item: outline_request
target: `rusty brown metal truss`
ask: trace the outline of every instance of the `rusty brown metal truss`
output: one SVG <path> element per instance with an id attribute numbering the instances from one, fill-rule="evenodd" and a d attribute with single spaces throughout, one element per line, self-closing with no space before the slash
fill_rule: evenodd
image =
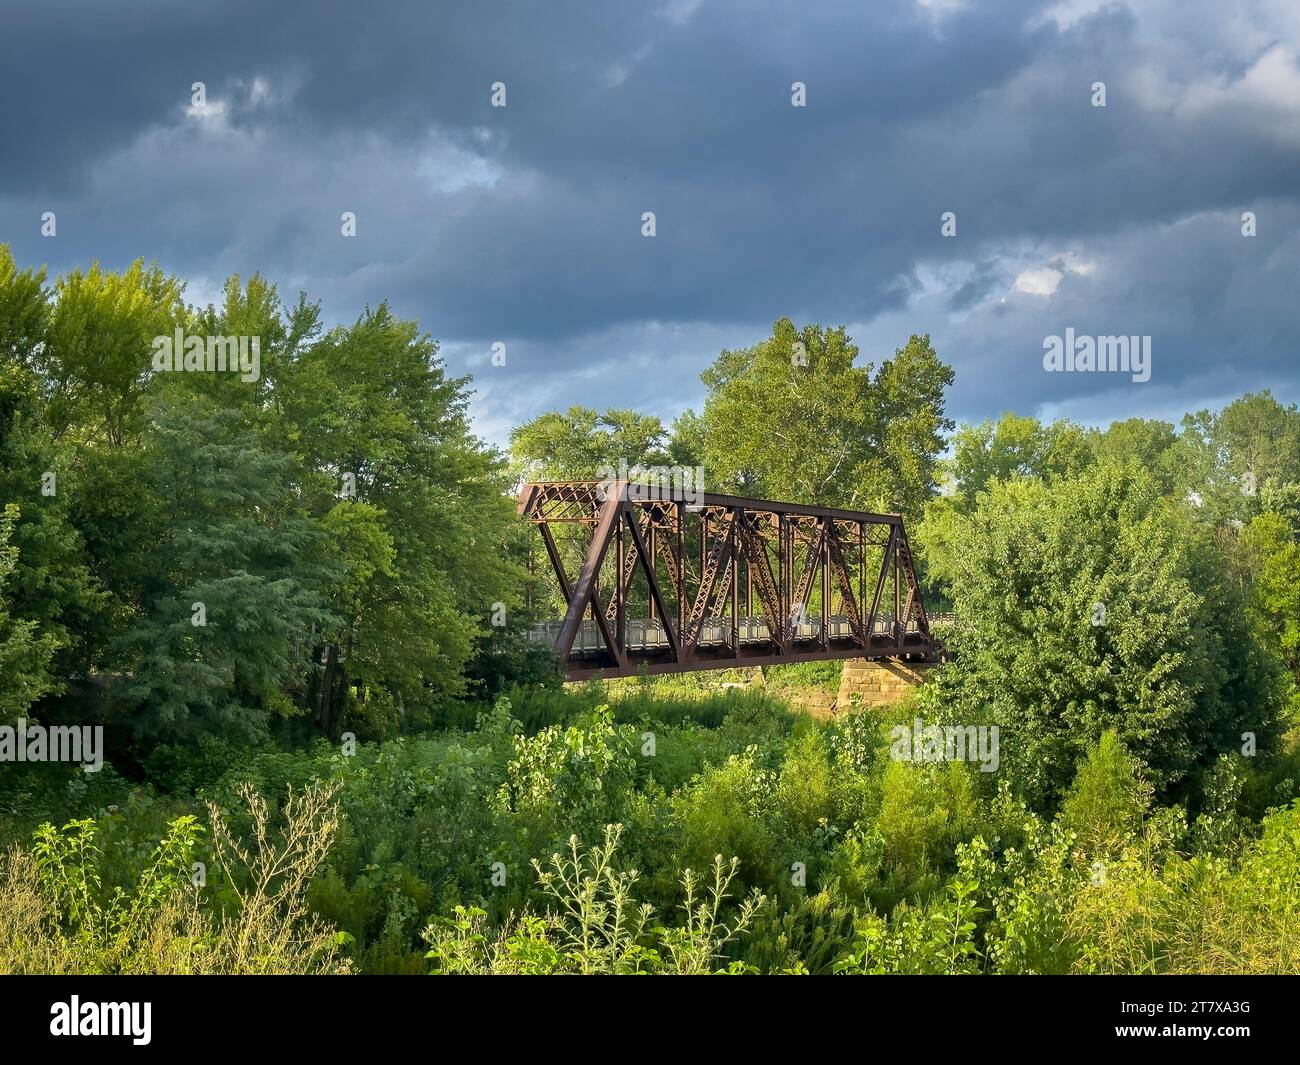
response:
<path id="1" fill-rule="evenodd" d="M 533 637 L 552 642 L 570 680 L 856 657 L 930 659 L 936 651 L 901 517 L 710 494 L 668 499 L 658 488 L 626 481 L 530 482 L 519 492 L 518 513 L 537 529 L 558 585 L 559 600 L 551 600 L 564 618 L 534 626 Z M 531 609 L 544 610 L 534 589 Z"/>

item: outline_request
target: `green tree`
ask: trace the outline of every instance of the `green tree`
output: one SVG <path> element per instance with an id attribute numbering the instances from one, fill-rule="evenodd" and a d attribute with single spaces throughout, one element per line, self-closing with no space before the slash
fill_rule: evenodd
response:
<path id="1" fill-rule="evenodd" d="M 153 571 L 140 591 L 140 612 L 119 640 L 119 649 L 134 666 L 122 692 L 137 732 L 216 730 L 246 738 L 254 737 L 275 713 L 292 712 L 285 690 L 303 690 L 311 647 L 335 619 L 326 609 L 325 597 L 335 575 L 318 529 L 284 502 L 290 498 L 291 458 L 266 446 L 238 412 L 195 397 L 185 404 L 160 401 L 153 406 L 146 483 L 167 517 L 165 535 L 152 549 Z"/>
<path id="2" fill-rule="evenodd" d="M 311 688 L 312 708 L 321 727 L 335 731 L 347 706 L 375 702 L 375 712 L 430 711 L 441 699 L 464 691 L 463 668 L 500 604 L 513 615 L 524 574 L 505 552 L 514 518 L 503 461 L 474 437 L 468 423 L 466 379 L 447 377 L 435 344 L 412 323 L 398 320 L 383 305 L 312 343 L 279 372 L 277 435 L 289 441 L 302 472 L 305 509 L 330 536 L 345 574 L 330 600 L 339 623 L 327 632 L 316 657 L 324 663 Z M 348 515 L 345 509 L 360 504 L 365 508 Z"/>
<path id="3" fill-rule="evenodd" d="M 672 422 L 668 450 L 671 464 L 683 467 L 696 467 L 702 465 L 706 449 L 706 427 L 702 417 L 692 410 L 686 410 Z"/>
<path id="4" fill-rule="evenodd" d="M 1251 605 L 1262 629 L 1274 642 L 1288 668 L 1295 676 L 1300 677 L 1300 546 L 1286 518 L 1276 512 L 1257 515 L 1242 532 L 1239 546 L 1244 564 L 1251 578 Z"/>
<path id="5" fill-rule="evenodd" d="M 1120 462 L 1135 461 L 1153 477 L 1164 495 L 1185 497 L 1188 487 L 1189 456 L 1188 446 L 1171 423 L 1155 419 L 1131 418 L 1111 423 L 1104 431 L 1095 432 L 1092 438 L 1093 448 L 1098 458 Z"/>
<path id="6" fill-rule="evenodd" d="M 1300 483 L 1300 413 L 1295 404 L 1283 405 L 1266 390 L 1244 395 L 1214 414 L 1206 409 L 1183 419 L 1184 437 L 1187 442 L 1186 459 L 1195 493 L 1201 500 L 1207 516 L 1218 523 L 1249 520 L 1258 510 L 1259 492 L 1266 484 Z"/>
<path id="7" fill-rule="evenodd" d="M 45 388 L 46 418 L 56 438 L 72 430 L 79 440 L 101 440 L 119 446 L 137 430 L 151 368 L 151 344 L 154 337 L 171 334 L 175 326 L 183 322 L 182 283 L 154 266 L 146 268 L 140 259 L 121 274 L 103 270 L 97 262 L 86 272 L 77 269 L 56 279 L 50 315 L 41 345 L 33 352 L 32 363 Z"/>
<path id="8" fill-rule="evenodd" d="M 1070 479 L 1001 482 L 980 497 L 970 515 L 955 517 L 955 537 L 964 547 L 935 559 L 962 622 L 953 637 L 955 661 L 942 672 L 935 694 L 957 721 L 993 720 L 1002 730 L 1002 766 L 1026 798 L 1051 805 L 1069 784 L 1076 761 L 1109 728 L 1146 767 L 1152 782 L 1163 794 L 1190 782 L 1223 751 L 1239 748 L 1243 731 L 1255 732 L 1261 749 L 1271 749 L 1278 737 L 1280 701 L 1276 666 L 1244 622 L 1244 606 L 1215 544 L 1138 467 L 1104 464 Z"/>
<path id="9" fill-rule="evenodd" d="M 18 551 L 8 590 L 12 616 L 31 621 L 58 651 L 51 668 L 57 677 L 84 671 L 85 662 L 94 659 L 103 640 L 105 600 L 86 563 L 84 543 L 75 526 L 74 512 L 82 480 L 73 445 L 55 440 L 44 415 L 48 410 L 37 373 L 31 368 L 45 343 L 49 309 L 41 271 L 17 271 L 7 248 L 0 246 L 0 499 L 20 504 L 10 545 Z"/>
<path id="10" fill-rule="evenodd" d="M 518 481 L 586 479 L 600 478 L 624 464 L 629 467 L 671 464 L 666 448 L 668 434 L 659 418 L 625 409 L 607 409 L 602 413 L 580 406 L 573 406 L 564 412 L 549 412 L 512 430 L 510 444 L 513 470 Z"/>
<path id="11" fill-rule="evenodd" d="M 944 416 L 944 391 L 954 378 L 951 368 L 940 362 L 927 337 L 913 337 L 875 372 L 870 364 L 856 366 L 858 351 L 844 329 L 809 325 L 799 332 L 788 318 L 776 321 L 772 337 L 748 349 L 725 351 L 701 376 L 709 391 L 703 415 L 703 462 L 708 485 L 744 494 L 839 506 L 916 512 L 936 486 L 935 467 L 944 446 L 943 432 L 952 425 Z"/>
<path id="12" fill-rule="evenodd" d="M 993 482 L 1019 477 L 1047 477 L 1071 473 L 1085 466 L 1092 459 L 1090 442 L 1085 431 L 1073 423 L 1060 421 L 1044 425 L 1036 419 L 1007 413 L 995 420 L 987 420 L 975 426 L 963 425 L 953 437 L 953 480 L 957 493 L 967 502 Z"/>

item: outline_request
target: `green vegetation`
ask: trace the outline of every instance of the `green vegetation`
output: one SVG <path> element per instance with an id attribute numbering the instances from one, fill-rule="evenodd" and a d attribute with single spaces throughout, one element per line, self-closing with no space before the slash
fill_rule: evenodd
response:
<path id="1" fill-rule="evenodd" d="M 382 306 L 329 331 L 305 296 L 288 305 L 259 277 L 227 283 L 219 308 L 186 306 L 181 282 L 150 266 L 74 272 L 51 283 L 0 250 L 0 723 L 104 727 L 104 766 L 0 759 L 0 972 L 346 973 L 1215 973 L 1300 971 L 1300 413 L 1263 392 L 1174 424 L 1134 419 L 1101 429 L 1009 416 L 945 435 L 944 391 L 953 376 L 922 336 L 868 368 L 843 330 L 777 321 L 772 337 L 705 370 L 706 405 L 672 424 L 630 410 L 553 412 L 516 429 L 508 459 L 476 440 L 467 422 L 468 381 L 446 377 L 434 342 Z M 552 655 L 524 635 L 548 599 L 525 575 L 531 544 L 512 514 L 511 477 L 591 477 L 620 464 L 704 464 L 712 488 L 907 513 L 931 609 L 952 608 L 947 663 L 913 696 L 892 708 L 836 706 L 838 663 L 561 685 Z M 257 375 L 152 371 L 151 339 L 260 337 Z M 897 758 L 894 728 L 998 729 L 997 765 L 953 756 Z"/>
<path id="2" fill-rule="evenodd" d="M 689 704 L 665 697 L 656 708 L 677 725 L 631 715 L 617 703 L 590 708 L 590 690 L 565 695 L 570 717 L 529 734 L 504 699 L 473 728 L 361 746 L 350 759 L 325 742 L 300 752 L 252 752 L 200 789 L 202 800 L 163 796 L 118 778 L 50 798 L 78 815 L 65 829 L 38 828 L 34 850 L 10 852 L 0 922 L 21 931 L 0 948 L 0 971 L 122 971 L 605 972 L 1260 972 L 1295 969 L 1300 803 L 1277 809 L 1254 827 L 1238 813 L 1243 785 L 1257 770 L 1238 757 L 1223 761 L 1217 801 L 1192 817 L 1182 805 L 1157 806 L 1140 762 L 1109 732 L 1087 753 L 1054 821 L 1035 813 L 1000 782 L 966 764 L 910 765 L 889 759 L 886 726 L 868 712 L 821 724 L 736 695 L 717 726 L 696 724 Z M 214 870 L 200 887 L 190 879 L 195 860 Z M 10 836 L 31 823 L 25 816 L 6 818 Z M 716 700 L 705 697 L 697 713 L 709 718 Z"/>
<path id="3" fill-rule="evenodd" d="M 40 646 L 54 653 L 46 674 L 26 678 L 26 706 L 48 690 L 93 703 L 69 711 L 109 726 L 118 763 L 143 760 L 145 748 L 210 736 L 242 743 L 301 732 L 312 723 L 326 734 L 394 735 L 402 725 L 430 724 L 439 708 L 466 694 L 479 644 L 497 604 L 512 614 L 523 580 L 508 544 L 516 535 L 503 463 L 468 431 L 466 381 L 446 377 L 434 343 L 380 305 L 349 326 L 322 331 L 318 307 L 302 299 L 287 308 L 262 279 L 229 279 L 220 308 L 183 305 L 181 283 L 139 263 L 119 275 L 96 268 L 46 284 L 43 271 L 20 271 L 0 246 L 0 488 L 16 512 L 8 550 L 18 550 L 5 593 L 15 617 L 36 624 Z M 151 371 L 151 339 L 178 331 L 191 338 L 260 337 L 260 375 L 250 383 L 231 373 Z"/>
<path id="4" fill-rule="evenodd" d="M 1163 498 L 1141 467 L 1101 462 L 1070 478 L 997 480 L 964 512 L 955 505 L 932 511 L 920 538 L 930 547 L 930 576 L 943 583 L 962 624 L 951 640 L 956 659 L 931 692 L 933 708 L 963 721 L 1000 724 L 1007 755 L 1002 764 L 1019 793 L 1039 804 L 1059 799 L 1082 753 L 1111 728 L 1141 759 L 1161 794 L 1186 794 L 1185 785 L 1223 752 L 1239 748 L 1248 732 L 1261 752 L 1275 750 L 1281 725 L 1283 678 L 1274 661 L 1259 654 L 1240 587 L 1226 571 L 1221 550 L 1182 505 Z"/>

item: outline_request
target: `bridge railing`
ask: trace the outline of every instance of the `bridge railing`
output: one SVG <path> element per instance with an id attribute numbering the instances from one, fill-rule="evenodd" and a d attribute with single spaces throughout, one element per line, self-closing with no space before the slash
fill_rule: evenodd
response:
<path id="1" fill-rule="evenodd" d="M 627 619 L 625 647 L 630 652 L 666 652 L 671 646 L 665 626 L 655 619 Z M 587 620 L 581 623 L 571 653 L 581 657 L 597 656 L 605 652 L 606 646 L 596 621 Z M 740 645 L 750 647 L 772 643 L 767 621 L 760 616 L 740 618 L 736 635 Z M 731 646 L 730 621 L 714 619 L 703 622 L 698 645 L 706 650 Z M 801 643 L 813 643 L 821 637 L 821 615 L 813 614 L 791 626 L 793 639 Z M 531 641 L 554 646 L 563 624 L 559 619 L 533 624 L 528 634 Z M 827 634 L 830 640 L 849 640 L 855 637 L 851 619 L 846 615 L 830 615 Z M 894 618 L 892 613 L 876 617 L 872 635 L 887 639 L 894 635 Z M 918 620 L 914 618 L 907 623 L 906 634 L 917 635 L 922 631 Z M 941 623 L 952 615 L 931 617 L 931 624 Z"/>

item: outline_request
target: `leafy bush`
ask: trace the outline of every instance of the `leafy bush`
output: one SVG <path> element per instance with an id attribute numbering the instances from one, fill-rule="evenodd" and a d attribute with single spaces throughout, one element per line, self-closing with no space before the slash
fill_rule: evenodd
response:
<path id="1" fill-rule="evenodd" d="M 1062 806 L 1059 821 L 1063 828 L 1074 833 L 1082 845 L 1091 853 L 1107 853 L 1134 835 L 1140 826 L 1150 800 L 1151 788 L 1142 777 L 1142 766 L 1130 756 L 1114 731 L 1104 732 L 1097 746 L 1088 753 Z"/>

